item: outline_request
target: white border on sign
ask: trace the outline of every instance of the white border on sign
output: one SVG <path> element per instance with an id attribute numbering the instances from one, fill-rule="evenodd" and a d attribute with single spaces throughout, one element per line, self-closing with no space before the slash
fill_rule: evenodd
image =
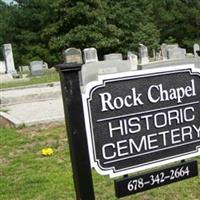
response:
<path id="1" fill-rule="evenodd" d="M 97 172 L 102 175 L 108 175 L 112 178 L 144 170 L 160 166 L 174 162 L 187 159 L 198 156 L 200 155 L 200 146 L 197 146 L 197 149 L 191 152 L 188 152 L 183 154 L 162 159 L 153 161 L 136 166 L 129 167 L 121 170 L 115 171 L 114 167 L 110 168 L 104 168 L 100 165 L 98 160 L 96 157 L 96 153 L 94 139 L 93 129 L 92 118 L 90 110 L 90 106 L 88 104 L 88 98 L 90 102 L 92 94 L 97 88 L 102 87 L 108 82 L 113 82 L 122 80 L 126 80 L 132 78 L 137 78 L 148 77 L 154 75 L 169 74 L 187 71 L 191 73 L 191 75 L 196 75 L 200 76 L 200 70 L 194 67 L 194 64 L 185 64 L 187 65 L 182 65 L 165 67 L 153 69 L 144 70 L 136 71 L 132 71 L 98 76 L 98 81 L 93 81 L 89 83 L 85 86 L 84 91 L 82 94 L 83 107 L 84 111 L 84 115 L 86 130 L 88 145 L 90 160 L 91 167 L 94 167 Z"/>

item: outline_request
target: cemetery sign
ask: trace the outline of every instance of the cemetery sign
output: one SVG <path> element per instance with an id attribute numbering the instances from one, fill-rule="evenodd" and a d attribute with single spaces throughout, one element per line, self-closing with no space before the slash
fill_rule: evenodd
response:
<path id="1" fill-rule="evenodd" d="M 200 155 L 200 72 L 191 65 L 186 65 L 182 66 L 176 66 L 163 68 L 100 76 L 98 77 L 98 81 L 91 82 L 87 84 L 82 95 L 87 135 L 91 165 L 102 175 L 110 175 L 110 177 L 115 177 L 142 170 L 197 156 Z"/>

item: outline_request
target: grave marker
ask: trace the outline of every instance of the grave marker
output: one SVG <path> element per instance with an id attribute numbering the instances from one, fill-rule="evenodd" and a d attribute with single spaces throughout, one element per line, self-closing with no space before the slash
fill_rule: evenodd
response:
<path id="1" fill-rule="evenodd" d="M 141 44 L 140 45 L 139 50 L 139 54 L 140 64 L 144 65 L 142 64 L 148 64 L 149 63 L 148 50 L 148 49 L 145 45 Z"/>
<path id="2" fill-rule="evenodd" d="M 110 54 L 104 55 L 104 60 L 122 60 L 122 54 L 120 53 L 114 53 Z"/>
<path id="3" fill-rule="evenodd" d="M 13 55 L 12 48 L 11 44 L 4 44 L 3 47 L 3 52 L 6 68 L 6 73 L 9 73 L 13 75 L 16 75 L 17 73 L 15 69 L 14 60 Z"/>
<path id="4" fill-rule="evenodd" d="M 6 66 L 4 61 L 0 61 L 0 74 L 5 74 L 6 72 Z"/>
<path id="5" fill-rule="evenodd" d="M 199 56 L 197 52 L 199 52 L 200 51 L 200 47 L 199 44 L 195 43 L 193 46 L 194 54 L 195 57 Z"/>
<path id="6" fill-rule="evenodd" d="M 20 71 L 23 75 L 23 73 L 29 74 L 30 72 L 30 67 L 27 65 L 23 65 L 25 66 L 19 66 Z"/>
<path id="7" fill-rule="evenodd" d="M 97 50 L 94 48 L 86 48 L 82 51 L 84 51 L 84 59 L 85 63 L 96 62 L 98 62 Z"/>
<path id="8" fill-rule="evenodd" d="M 137 70 L 138 62 L 138 56 L 137 55 L 132 53 L 133 52 L 128 51 L 127 54 L 127 59 L 130 60 L 132 66 L 132 70 Z"/>
<path id="9" fill-rule="evenodd" d="M 167 44 L 163 43 L 161 46 L 161 49 L 163 60 L 165 60 L 169 59 L 168 55 L 168 51 L 171 49 L 180 47 L 177 45 L 179 44 Z"/>
<path id="10" fill-rule="evenodd" d="M 181 48 L 177 47 L 173 48 L 168 49 L 167 54 L 169 59 L 182 59 L 186 58 L 186 49 Z"/>
<path id="11" fill-rule="evenodd" d="M 130 60 L 107 60 L 103 61 L 95 62 L 91 63 L 87 63 L 82 66 L 81 75 L 82 81 L 82 85 L 84 86 L 91 81 L 92 81 L 96 80 L 98 75 L 109 74 L 113 73 L 117 73 L 134 70 L 136 69 L 136 66 L 133 66 L 133 65 Z"/>
<path id="12" fill-rule="evenodd" d="M 67 48 L 69 49 L 65 50 L 63 54 L 64 54 L 64 59 L 65 63 L 73 63 L 71 62 L 76 63 L 82 64 L 83 63 L 82 58 L 82 54 L 80 49 L 72 48 Z"/>
<path id="13" fill-rule="evenodd" d="M 43 63 L 43 61 L 33 61 L 31 62 L 30 63 L 31 74 L 32 76 L 36 76 L 43 75 L 44 74 Z"/>

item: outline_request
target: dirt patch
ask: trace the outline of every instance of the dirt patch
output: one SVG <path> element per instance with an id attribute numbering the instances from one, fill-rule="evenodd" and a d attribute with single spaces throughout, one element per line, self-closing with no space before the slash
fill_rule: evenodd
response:
<path id="1" fill-rule="evenodd" d="M 5 165 L 9 163 L 9 162 L 6 158 L 0 157 L 0 165 Z"/>
<path id="2" fill-rule="evenodd" d="M 43 124 L 35 126 L 28 127 L 24 127 L 17 130 L 18 133 L 30 136 L 33 136 L 41 134 L 41 131 L 44 136 L 44 134 L 48 135 L 48 131 L 46 130 L 53 129 L 64 127 L 64 124 L 62 123 L 50 123 L 48 124 Z"/>

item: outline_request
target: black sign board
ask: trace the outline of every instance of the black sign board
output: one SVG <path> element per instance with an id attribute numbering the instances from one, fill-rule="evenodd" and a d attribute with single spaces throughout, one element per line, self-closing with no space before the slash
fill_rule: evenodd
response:
<path id="1" fill-rule="evenodd" d="M 158 187 L 172 183 L 187 179 L 198 175 L 198 166 L 197 161 L 193 161 L 184 164 L 168 168 L 150 173 L 149 173 L 134 177 L 128 177 L 123 179 L 117 180 L 114 181 L 115 185 L 115 189 L 116 195 L 118 198 L 141 192 Z"/>
<path id="2" fill-rule="evenodd" d="M 86 86 L 85 91 L 82 95 L 84 107 L 84 111 L 91 164 L 100 174 L 114 177 L 146 169 L 193 157 L 200 155 L 200 72 L 191 65 L 185 66 L 163 68 L 147 71 L 140 71 L 120 74 L 100 76 L 97 82 L 92 82 Z"/>

